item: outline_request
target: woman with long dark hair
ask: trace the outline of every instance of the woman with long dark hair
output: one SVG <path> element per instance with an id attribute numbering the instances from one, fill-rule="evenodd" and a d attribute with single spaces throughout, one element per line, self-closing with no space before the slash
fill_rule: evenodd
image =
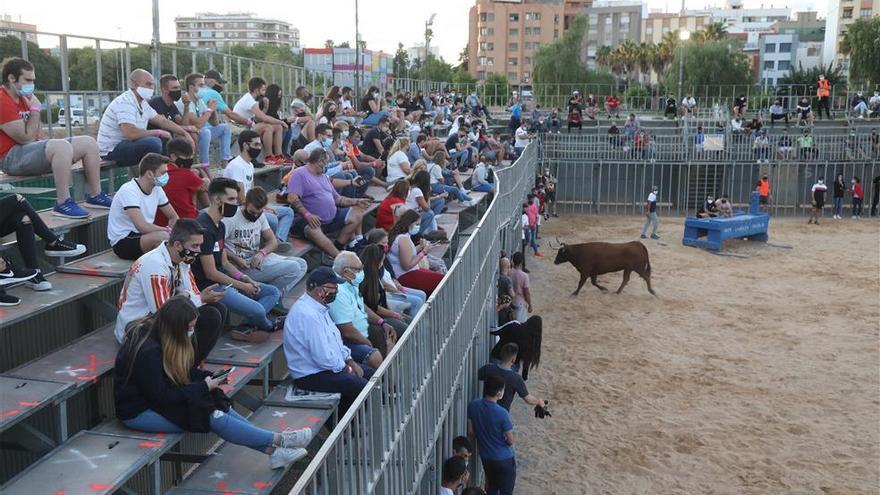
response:
<path id="1" fill-rule="evenodd" d="M 401 215 L 389 233 L 390 246 L 388 256 L 392 266 L 392 270 L 404 286 L 424 291 L 429 296 L 444 278 L 442 273 L 432 271 L 426 268 L 427 262 L 423 263 L 431 246 L 423 239 L 417 247 L 411 237 L 419 234 L 420 226 L 420 215 L 411 209 Z"/>
<path id="2" fill-rule="evenodd" d="M 436 220 L 436 215 L 440 213 L 445 205 L 443 201 L 433 201 L 437 198 L 446 198 L 445 193 L 432 198 L 431 193 L 430 176 L 427 171 L 419 171 L 410 179 L 411 187 L 406 200 L 406 206 L 419 213 L 421 219 L 419 235 L 424 236 L 429 240 L 446 240 L 445 232 L 438 228 Z M 440 234 L 433 234 L 439 230 Z"/>
<path id="3" fill-rule="evenodd" d="M 281 468 L 308 454 L 304 448 L 311 440 L 312 432 L 309 428 L 278 433 L 256 427 L 230 407 L 230 401 L 219 387 L 226 381 L 227 375 L 215 377 L 209 372 L 197 367 L 193 342 L 195 322 L 199 314 L 194 304 L 185 295 L 171 297 L 154 315 L 130 323 L 121 347 L 116 358 L 114 388 L 116 415 L 126 427 L 137 430 L 158 433 L 213 432 L 228 442 L 248 447 L 268 455 L 272 469 Z"/>
<path id="4" fill-rule="evenodd" d="M 375 313 L 382 318 L 395 329 L 396 337 L 393 342 L 386 342 L 386 349 L 378 348 L 385 357 L 398 339 L 402 337 L 410 322 L 410 318 L 389 308 L 386 292 L 382 284 L 382 276 L 385 269 L 383 266 L 385 258 L 385 251 L 380 245 L 372 244 L 364 248 L 359 257 L 363 265 L 364 273 L 364 279 L 359 288 L 365 304 Z"/>

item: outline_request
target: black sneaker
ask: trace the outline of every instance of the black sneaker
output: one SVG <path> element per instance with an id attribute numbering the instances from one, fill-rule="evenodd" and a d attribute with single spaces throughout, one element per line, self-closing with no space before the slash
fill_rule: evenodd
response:
<path id="1" fill-rule="evenodd" d="M 6 293 L 0 290 L 0 306 L 13 306 L 17 305 L 21 303 L 21 298 Z"/>
<path id="2" fill-rule="evenodd" d="M 38 270 L 36 276 L 24 282 L 25 286 L 26 286 L 32 290 L 39 292 L 51 290 L 53 286 L 50 282 L 46 280 L 42 274 Z"/>
<path id="3" fill-rule="evenodd" d="M 72 243 L 60 238 L 58 238 L 52 243 L 46 246 L 44 250 L 47 256 L 64 257 L 71 257 L 80 255 L 86 252 L 87 249 L 85 245 Z"/>
<path id="4" fill-rule="evenodd" d="M 273 330 L 271 331 L 275 332 L 279 331 L 283 331 L 286 318 L 286 316 L 278 316 L 274 321 Z"/>
<path id="5" fill-rule="evenodd" d="M 7 267 L 5 271 L 0 272 L 0 286 L 12 284 L 20 282 L 34 278 L 38 274 L 38 270 L 28 269 L 14 269 L 7 264 Z"/>

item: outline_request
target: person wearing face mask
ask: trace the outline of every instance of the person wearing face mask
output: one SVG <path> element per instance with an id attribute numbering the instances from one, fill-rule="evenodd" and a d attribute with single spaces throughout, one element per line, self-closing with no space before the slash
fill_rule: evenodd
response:
<path id="1" fill-rule="evenodd" d="M 386 356 L 398 339 L 402 337 L 411 322 L 411 318 L 404 314 L 391 309 L 382 279 L 385 270 L 384 265 L 386 254 L 382 246 L 373 244 L 364 246 L 359 255 L 363 268 L 363 279 L 359 285 L 360 294 L 363 298 L 366 307 L 382 319 L 384 324 L 389 325 L 394 329 L 394 334 L 387 334 L 385 339 L 380 339 L 374 344 L 380 344 L 376 347 Z M 376 334 L 381 337 L 384 333 L 378 330 Z"/>
<path id="2" fill-rule="evenodd" d="M 487 493 L 495 495 L 513 495 L 516 477 L 516 462 L 515 458 L 513 428 L 509 412 L 499 405 L 498 401 L 504 396 L 505 386 L 504 380 L 497 376 L 489 376 L 484 381 L 482 398 L 473 399 L 467 406 L 468 430 L 468 438 L 475 438 L 486 478 Z"/>
<path id="3" fill-rule="evenodd" d="M 344 344 L 339 330 L 331 317 L 329 308 L 334 302 L 339 291 L 338 284 L 346 283 L 330 267 L 320 267 L 309 274 L 306 284 L 306 292 L 295 302 L 284 323 L 283 347 L 291 378 L 296 387 L 309 391 L 341 394 L 339 414 L 344 414 L 372 376 L 375 368 L 361 364 L 353 357 L 351 349 Z"/>
<path id="4" fill-rule="evenodd" d="M 207 96 L 207 88 L 204 75 L 197 73 L 193 73 L 186 76 L 184 80 L 185 90 L 174 104 L 183 119 L 183 124 L 190 126 L 195 130 L 198 142 L 199 156 L 200 163 L 211 163 L 209 154 L 211 142 L 218 142 L 220 154 L 220 168 L 224 168 L 231 158 L 231 131 L 228 124 L 219 118 L 222 98 L 205 98 L 201 96 Z"/>
<path id="5" fill-rule="evenodd" d="M 2 65 L 2 89 L 0 93 L 0 170 L 11 175 L 31 176 L 52 173 L 56 192 L 56 202 L 53 209 L 53 215 L 70 218 L 86 218 L 91 214 L 70 197 L 71 171 L 74 163 L 81 161 L 89 193 L 86 197 L 86 206 L 105 209 L 110 207 L 111 197 L 100 189 L 100 158 L 95 140 L 88 136 L 77 136 L 66 139 L 41 139 L 41 120 L 42 104 L 34 94 L 36 77 L 34 65 L 22 58 L 6 58 Z"/>
<path id="6" fill-rule="evenodd" d="M 285 299 L 306 273 L 308 268 L 306 261 L 298 257 L 283 257 L 275 254 L 280 243 L 273 232 L 267 219 L 267 215 L 264 211 L 268 201 L 267 193 L 260 187 L 254 187 L 248 192 L 242 205 L 233 217 L 221 219 L 225 226 L 227 256 L 243 273 L 255 281 L 273 285 L 281 291 L 281 300 Z"/>
<path id="7" fill-rule="evenodd" d="M 193 125 L 184 123 L 184 118 L 177 105 L 183 98 L 183 94 L 180 82 L 176 76 L 171 74 L 165 74 L 160 77 L 159 83 L 160 94 L 151 98 L 148 103 L 158 114 L 175 123 L 186 131 L 195 144 L 199 138 L 199 129 Z M 157 127 L 148 123 L 148 129 L 156 129 Z"/>
<path id="8" fill-rule="evenodd" d="M 646 234 L 649 227 L 652 227 L 652 231 L 651 238 L 655 240 L 659 239 L 657 233 L 659 226 L 659 219 L 657 213 L 657 208 L 658 194 L 659 190 L 657 186 L 653 186 L 651 192 L 648 196 L 645 205 L 644 212 L 646 219 L 641 232 L 640 238 L 645 239 L 647 238 Z"/>
<path id="9" fill-rule="evenodd" d="M 361 124 L 368 126 L 376 126 L 383 117 L 387 119 L 391 115 L 386 111 L 381 110 L 382 102 L 380 93 L 378 87 L 374 86 L 370 86 L 361 101 L 361 111 L 366 115 Z"/>
<path id="10" fill-rule="evenodd" d="M 194 219 L 180 219 L 170 233 L 169 239 L 136 260 L 127 274 L 118 300 L 119 305 L 114 332 L 117 341 L 121 343 L 125 337 L 125 331 L 129 323 L 154 313 L 170 298 L 176 295 L 184 295 L 197 307 L 199 314 L 195 327 L 196 355 L 199 361 L 203 360 L 213 347 L 226 321 L 227 309 L 220 301 L 224 294 L 217 284 L 200 291 L 191 272 L 191 264 L 195 262 L 203 242 L 203 229 Z"/>
<path id="11" fill-rule="evenodd" d="M 117 166 L 131 166 L 136 164 L 148 153 L 162 153 L 165 144 L 173 135 L 182 137 L 193 144 L 190 134 L 173 121 L 158 113 L 149 105 L 148 100 L 152 98 L 154 93 L 154 85 L 153 76 L 145 69 L 135 69 L 129 76 L 129 90 L 114 99 L 105 110 L 100 121 L 97 141 L 100 154 L 107 160 L 115 162 Z M 148 125 L 153 125 L 154 129 L 148 129 Z"/>
<path id="12" fill-rule="evenodd" d="M 254 343 L 265 342 L 269 337 L 269 332 L 279 330 L 284 320 L 280 318 L 272 321 L 266 317 L 269 312 L 279 301 L 281 292 L 274 286 L 257 282 L 242 272 L 230 261 L 226 247 L 226 238 L 225 225 L 221 219 L 233 217 L 239 210 L 238 199 L 238 184 L 232 179 L 221 177 L 211 180 L 208 191 L 210 206 L 201 212 L 197 220 L 204 230 L 204 239 L 199 254 L 199 260 L 195 262 L 193 270 L 198 288 L 203 291 L 216 284 L 226 288 L 221 302 L 232 312 L 241 315 L 247 323 L 231 332 L 232 339 Z"/>
<path id="13" fill-rule="evenodd" d="M 819 224 L 818 220 L 822 215 L 822 210 L 826 201 L 827 186 L 825 185 L 823 176 L 819 176 L 816 183 L 811 187 L 811 194 L 812 206 L 808 224 Z"/>
<path id="14" fill-rule="evenodd" d="M 422 239 L 417 247 L 412 238 L 419 234 L 421 220 L 419 214 L 413 210 L 407 210 L 399 218 L 389 232 L 388 236 L 390 243 L 388 256 L 393 272 L 404 287 L 422 290 L 426 295 L 430 296 L 445 276 L 441 273 L 432 271 L 422 265 L 427 266 L 426 258 L 432 244 Z"/>
<path id="15" fill-rule="evenodd" d="M 260 102 L 265 96 L 267 85 L 266 81 L 259 77 L 253 77 L 248 82 L 248 88 L 249 92 L 242 96 L 235 104 L 233 108 L 233 112 L 253 122 L 251 128 L 258 133 L 266 150 L 265 164 L 270 165 L 280 165 L 291 164 L 282 155 L 283 132 L 289 127 L 285 121 L 267 115 L 260 107 Z"/>
<path id="16" fill-rule="evenodd" d="M 193 148 L 186 140 L 179 138 L 174 138 L 167 143 L 170 162 L 167 164 L 169 179 L 163 190 L 173 208 L 180 218 L 195 219 L 198 215 L 197 203 L 207 207 L 207 189 L 211 179 L 203 167 L 193 167 Z M 160 210 L 156 215 L 155 224 L 161 226 L 168 226 L 168 220 Z"/>
<path id="17" fill-rule="evenodd" d="M 369 180 L 375 175 L 360 180 L 360 174 L 337 145 L 341 140 L 341 132 L 338 131 L 334 139 L 334 128 L 326 124 L 319 124 L 315 130 L 316 139 L 303 148 L 309 155 L 317 151 L 322 152 L 327 164 L 324 172 L 331 180 L 332 185 L 341 195 L 352 198 L 359 198 L 364 196 L 369 184 Z M 339 156 L 335 151 L 340 151 Z M 372 169 L 369 171 L 374 173 Z"/>
<path id="18" fill-rule="evenodd" d="M 185 295 L 171 297 L 155 314 L 133 323 L 127 331 L 115 361 L 114 374 L 114 399 L 116 416 L 127 428 L 154 433 L 213 432 L 230 443 L 245 446 L 267 455 L 271 469 L 280 469 L 308 454 L 304 447 L 312 440 L 312 430 L 308 428 L 275 432 L 257 427 L 237 413 L 220 387 L 227 382 L 228 376 L 213 377 L 212 372 L 199 367 L 201 363 L 193 339 L 194 328 L 198 325 L 199 313 L 195 304 Z"/>
<path id="19" fill-rule="evenodd" d="M 168 219 L 168 223 L 172 228 L 178 217 L 163 189 L 169 182 L 168 167 L 169 158 L 156 153 L 149 153 L 140 160 L 138 177 L 122 185 L 113 198 L 108 218 L 107 235 L 115 254 L 124 260 L 134 260 L 168 240 L 169 227 L 164 227 L 153 224 L 158 210 Z"/>

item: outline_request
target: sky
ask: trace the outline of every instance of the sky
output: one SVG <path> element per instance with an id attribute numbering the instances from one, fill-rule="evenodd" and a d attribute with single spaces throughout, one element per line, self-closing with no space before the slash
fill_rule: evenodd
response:
<path id="1" fill-rule="evenodd" d="M 475 0 L 359 0 L 359 20 L 361 36 L 368 48 L 393 53 L 400 41 L 407 47 L 423 42 L 424 24 L 432 13 L 436 13 L 432 46 L 438 46 L 442 57 L 453 64 L 457 62 L 459 53 L 468 43 L 468 13 Z M 8 14 L 15 20 L 36 24 L 40 32 L 75 34 L 149 43 L 152 35 L 152 0 L 36 0 L 34 4 L 17 0 L 0 0 L 0 13 Z M 323 47 L 325 39 L 334 39 L 337 43 L 354 41 L 354 0 L 305 0 L 269 1 L 252 4 L 239 0 L 183 1 L 159 0 L 160 20 L 160 39 L 164 42 L 174 42 L 176 38 L 173 18 L 208 11 L 218 13 L 249 11 L 261 16 L 283 20 L 300 29 L 301 42 L 304 47 Z M 832 0 L 743 0 L 746 7 L 791 6 L 793 12 L 818 7 L 820 17 L 824 17 Z M 649 9 L 679 11 L 681 0 L 646 0 Z M 722 5 L 724 0 L 686 0 L 687 9 Z M 42 37 L 40 41 L 41 46 L 50 48 L 57 45 L 57 39 Z M 71 42 L 70 46 L 81 46 L 81 43 Z"/>

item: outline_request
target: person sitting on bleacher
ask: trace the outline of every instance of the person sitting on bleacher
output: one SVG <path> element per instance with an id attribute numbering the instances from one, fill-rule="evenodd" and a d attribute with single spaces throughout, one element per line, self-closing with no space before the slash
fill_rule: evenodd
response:
<path id="1" fill-rule="evenodd" d="M 390 120 L 388 116 L 379 118 L 377 124 L 366 132 L 363 136 L 363 140 L 360 144 L 360 148 L 362 152 L 380 159 L 388 160 L 387 150 L 393 143 L 394 138 L 390 126 Z"/>
<path id="2" fill-rule="evenodd" d="M 315 244 L 324 254 L 332 259 L 347 245 L 353 245 L 363 238 L 361 234 L 363 213 L 370 205 L 370 201 L 365 199 L 356 199 L 343 196 L 336 191 L 326 175 L 326 155 L 323 149 L 316 149 L 309 156 L 307 165 L 294 170 L 290 177 L 288 188 L 288 200 L 299 216 L 293 226 L 293 231 L 297 236 L 306 238 Z M 335 242 L 331 241 L 326 235 L 338 232 Z"/>
<path id="3" fill-rule="evenodd" d="M 168 172 L 169 177 L 168 182 L 162 189 L 179 218 L 195 219 L 198 215 L 197 204 L 207 205 L 207 190 L 210 179 L 208 172 L 202 167 L 193 167 L 194 160 L 193 156 L 194 150 L 190 143 L 181 138 L 172 138 L 166 146 L 169 155 Z M 155 224 L 163 227 L 168 225 L 168 220 L 160 210 L 156 215 Z"/>
<path id="4" fill-rule="evenodd" d="M 337 284 L 342 283 L 331 268 L 320 267 L 308 275 L 306 286 L 306 293 L 301 296 L 288 314 L 284 327 L 283 347 L 291 378 L 296 387 L 310 391 L 341 394 L 340 415 L 345 412 L 373 375 L 374 368 L 359 364 L 353 357 L 350 349 L 344 345 L 340 332 L 330 315 L 328 306 L 335 301 L 339 289 Z"/>
<path id="5" fill-rule="evenodd" d="M 201 163 L 211 163 L 209 154 L 211 143 L 217 141 L 219 145 L 220 158 L 219 162 L 220 168 L 224 168 L 231 158 L 231 130 L 227 123 L 220 120 L 218 110 L 220 103 L 215 99 L 204 99 L 200 96 L 206 94 L 207 89 L 204 74 L 194 73 L 186 76 L 184 82 L 186 91 L 175 104 L 183 118 L 184 124 L 193 126 L 198 132 L 199 159 Z"/>
<path id="6" fill-rule="evenodd" d="M 35 291 L 47 291 L 52 289 L 52 284 L 45 279 L 40 271 L 36 249 L 35 234 L 44 240 L 44 251 L 46 255 L 56 257 L 69 257 L 81 255 L 87 251 L 85 245 L 68 242 L 55 235 L 23 195 L 11 194 L 0 199 L 0 237 L 5 236 L 14 232 L 16 236 L 16 245 L 20 253 L 26 269 L 36 272 L 24 282 L 26 286 Z M 0 274 L 0 284 L 9 279 Z"/>
<path id="7" fill-rule="evenodd" d="M 432 193 L 438 195 L 446 193 L 449 198 L 457 200 L 466 207 L 474 206 L 478 203 L 466 193 L 469 193 L 463 186 L 463 182 L 460 177 L 458 170 L 454 168 L 450 171 L 446 165 L 445 154 L 441 151 L 436 152 L 432 160 L 427 165 L 427 170 L 430 176 L 430 185 Z M 452 182 L 456 185 L 449 185 L 448 182 Z"/>
<path id="8" fill-rule="evenodd" d="M 221 286 L 214 284 L 200 291 L 195 282 L 190 265 L 195 262 L 203 242 L 203 229 L 194 219 L 180 219 L 172 230 L 168 241 L 143 255 L 134 262 L 128 272 L 118 300 L 118 310 L 114 332 L 117 341 L 122 343 L 129 323 L 156 313 L 173 295 L 184 295 L 198 308 L 198 318 L 194 327 L 197 345 L 195 362 L 201 362 L 212 349 L 226 321 L 227 309 L 220 301 L 224 294 Z"/>
<path id="9" fill-rule="evenodd" d="M 320 151 L 324 153 L 327 165 L 325 173 L 331 180 L 334 188 L 338 190 L 340 195 L 352 198 L 363 198 L 369 185 L 369 181 L 375 176 L 375 171 L 371 168 L 362 172 L 355 169 L 354 164 L 347 159 L 344 149 L 334 149 L 334 145 L 337 141 L 334 137 L 333 128 L 327 124 L 319 124 L 315 130 L 315 140 L 307 144 L 303 149 L 310 154 L 316 151 Z M 337 138 L 342 138 L 340 133 Z"/>
<path id="10" fill-rule="evenodd" d="M 462 123 L 455 132 L 451 134 L 446 141 L 445 145 L 450 161 L 454 163 L 460 169 L 465 169 L 470 165 L 471 159 L 471 147 L 467 136 L 468 132 L 468 128 L 467 124 Z M 527 123 L 521 122 L 521 127 L 527 133 Z"/>
<path id="11" fill-rule="evenodd" d="M 388 256 L 384 256 L 383 271 L 381 275 L 382 284 L 386 293 L 389 309 L 414 316 L 425 303 L 427 295 L 421 290 L 404 287 L 395 277 Z M 365 234 L 367 246 L 374 244 L 380 247 L 384 253 L 389 253 L 389 243 L 388 232 L 381 228 L 375 228 Z"/>
<path id="12" fill-rule="evenodd" d="M 393 225 L 395 220 L 395 216 L 394 212 L 396 207 L 405 203 L 411 187 L 408 180 L 401 180 L 394 183 L 391 188 L 388 195 L 380 204 L 377 210 L 376 221 L 376 227 L 388 231 Z"/>
<path id="13" fill-rule="evenodd" d="M 696 109 L 697 105 L 696 101 L 692 95 L 688 94 L 682 99 L 681 106 L 682 117 L 687 117 L 692 116 Z"/>
<path id="14" fill-rule="evenodd" d="M 238 204 L 244 204 L 247 192 L 253 188 L 255 168 L 252 162 L 256 161 L 260 154 L 263 146 L 259 135 L 256 131 L 244 130 L 239 134 L 238 143 L 240 154 L 230 162 L 223 171 L 223 176 L 237 182 L 239 187 L 238 192 Z M 283 243 L 281 252 L 286 252 L 290 247 L 287 242 L 291 227 L 294 221 L 294 212 L 288 206 L 279 206 L 266 209 L 266 218 L 279 242 Z"/>
<path id="15" fill-rule="evenodd" d="M 387 183 L 394 183 L 406 178 L 412 171 L 410 164 L 419 159 L 413 160 L 407 155 L 410 150 L 410 139 L 406 137 L 397 138 L 389 151 L 388 155 Z"/>
<path id="16" fill-rule="evenodd" d="M 10 264 L 5 258 L 0 257 L 0 307 L 9 306 L 15 306 L 21 303 L 21 298 L 7 293 L 3 286 L 22 282 L 33 279 L 37 275 L 37 271 L 32 269 L 17 269 Z"/>
<path id="17" fill-rule="evenodd" d="M 777 143 L 777 152 L 779 159 L 786 160 L 790 158 L 793 152 L 793 144 L 791 139 L 789 135 L 788 129 L 784 129 L 782 135 L 779 139 Z"/>
<path id="18" fill-rule="evenodd" d="M 108 160 L 115 162 L 117 166 L 133 166 L 149 153 L 163 153 L 164 141 L 171 139 L 171 133 L 193 142 L 188 133 L 174 122 L 157 113 L 148 103 L 154 92 L 153 76 L 145 69 L 135 69 L 129 76 L 129 89 L 113 100 L 104 111 L 100 122 L 97 141 L 100 153 Z M 158 129 L 146 130 L 149 123 Z"/>
<path id="19" fill-rule="evenodd" d="M 442 213 L 445 206 L 445 199 L 449 196 L 445 192 L 432 197 L 430 182 L 430 174 L 425 170 L 417 170 L 410 180 L 410 189 L 406 201 L 406 206 L 419 214 L 421 218 L 419 235 L 424 236 L 429 240 L 438 241 L 447 239 L 445 232 L 437 224 L 436 216 Z"/>
<path id="20" fill-rule="evenodd" d="M 199 362 L 191 340 L 191 333 L 197 324 L 199 312 L 188 296 L 173 296 L 153 315 L 133 323 L 128 330 L 116 358 L 114 372 L 114 397 L 116 416 L 127 428 L 154 433 L 213 432 L 228 442 L 245 446 L 268 455 L 271 469 L 281 469 L 308 454 L 304 447 L 312 440 L 311 428 L 274 432 L 256 427 L 234 410 L 229 399 L 220 388 L 228 376 L 214 378 L 211 372 L 198 367 Z"/>
<path id="21" fill-rule="evenodd" d="M 411 237 L 419 235 L 420 225 L 421 220 L 418 213 L 412 210 L 408 210 L 403 213 L 391 229 L 388 235 L 390 242 L 388 256 L 393 272 L 405 287 L 421 290 L 427 295 L 431 295 L 443 278 L 444 274 L 427 269 L 427 252 L 433 244 L 421 239 L 418 248 L 414 243 Z"/>
<path id="22" fill-rule="evenodd" d="M 366 305 L 359 289 L 364 277 L 364 267 L 357 255 L 349 251 L 341 251 L 333 262 L 333 272 L 339 279 L 337 297 L 328 307 L 330 316 L 342 335 L 343 342 L 351 351 L 352 356 L 360 364 L 365 364 L 375 369 L 382 363 L 383 357 L 393 346 L 406 327 L 404 324 L 398 331 Z"/>
<path id="23" fill-rule="evenodd" d="M 86 218 L 91 214 L 76 203 L 70 196 L 71 171 L 74 163 L 81 161 L 85 173 L 86 185 L 90 194 L 85 197 L 87 206 L 98 208 L 110 208 L 111 198 L 100 189 L 100 158 L 95 140 L 89 136 L 77 136 L 66 139 L 41 139 L 41 120 L 42 104 L 34 94 L 35 69 L 31 63 L 21 58 L 6 58 L 2 66 L 3 89 L 0 93 L 0 170 L 9 175 L 31 176 L 52 173 L 56 192 L 56 202 L 53 209 L 53 215 L 70 218 Z"/>
<path id="24" fill-rule="evenodd" d="M 230 261 L 226 248 L 226 229 L 222 219 L 234 217 L 239 210 L 238 197 L 238 184 L 232 179 L 221 177 L 212 180 L 208 191 L 210 206 L 201 212 L 197 220 L 204 230 L 204 241 L 200 249 L 199 261 L 194 266 L 195 279 L 200 290 L 204 290 L 214 284 L 220 284 L 226 288 L 221 302 L 232 312 L 240 315 L 245 318 L 248 326 L 253 328 L 239 328 L 231 333 L 231 338 L 248 342 L 263 342 L 269 338 L 268 332 L 280 329 L 283 322 L 281 318 L 271 321 L 267 318 L 267 314 L 280 300 L 281 292 L 274 286 L 257 282 L 243 273 Z"/>
<path id="25" fill-rule="evenodd" d="M 480 159 L 475 168 L 472 178 L 472 191 L 490 193 L 494 192 L 494 185 L 488 181 L 488 176 L 491 165 L 487 165 L 488 158 L 485 154 L 481 154 Z"/>
<path id="26" fill-rule="evenodd" d="M 814 113 L 813 115 L 811 104 L 808 98 L 804 97 L 799 102 L 796 109 L 797 113 L 797 121 L 796 125 L 800 127 L 802 122 L 806 121 L 809 126 L 813 126 L 814 118 Z"/>
<path id="27" fill-rule="evenodd" d="M 266 81 L 259 77 L 253 77 L 248 82 L 248 92 L 239 99 L 232 108 L 235 113 L 253 122 L 252 128 L 260 137 L 266 148 L 265 164 L 270 165 L 282 165 L 287 163 L 282 154 L 283 131 L 289 126 L 286 122 L 272 117 L 263 112 L 260 107 L 260 100 L 264 97 L 267 85 Z"/>
<path id="28" fill-rule="evenodd" d="M 798 155 L 801 159 L 806 158 L 810 158 L 817 159 L 820 151 L 815 147 L 813 138 L 808 129 L 804 128 L 802 135 L 797 138 Z"/>
<path id="29" fill-rule="evenodd" d="M 185 130 L 193 143 L 197 143 L 199 136 L 198 128 L 192 125 L 185 123 L 181 112 L 177 105 L 183 98 L 180 82 L 176 76 L 172 74 L 163 74 L 159 80 L 159 89 L 160 93 L 148 100 L 148 103 L 158 114 L 175 123 Z M 159 127 L 149 124 L 147 129 L 156 129 Z"/>
<path id="30" fill-rule="evenodd" d="M 361 134 L 360 130 L 343 121 L 335 124 L 333 130 L 334 145 L 338 147 L 354 166 L 357 171 L 366 168 L 371 168 L 375 171 L 373 174 L 372 182 L 383 187 L 387 185 L 378 178 L 386 164 L 380 159 L 362 152 L 358 145 L 360 141 Z"/>
<path id="31" fill-rule="evenodd" d="M 169 232 L 179 217 L 171 205 L 163 189 L 169 182 L 168 165 L 168 157 L 155 153 L 149 153 L 140 160 L 138 177 L 122 185 L 114 196 L 108 218 L 107 235 L 115 254 L 122 259 L 133 261 L 168 240 Z M 168 220 L 169 227 L 161 227 L 154 224 L 157 211 L 161 211 Z"/>
<path id="32" fill-rule="evenodd" d="M 700 218 L 704 218 L 717 217 L 719 213 L 715 198 L 710 194 L 706 199 L 702 206 L 698 209 L 696 217 Z"/>
<path id="33" fill-rule="evenodd" d="M 267 215 L 264 211 L 269 198 L 263 188 L 255 187 L 248 192 L 242 205 L 233 217 L 221 219 L 225 225 L 227 255 L 232 263 L 253 280 L 270 284 L 279 289 L 282 300 L 288 296 L 295 286 L 306 274 L 308 267 L 304 258 L 275 255 L 279 242 L 272 231 L 267 220 Z"/>
<path id="34" fill-rule="evenodd" d="M 381 338 L 378 348 L 386 357 L 396 341 L 401 338 L 411 322 L 411 318 L 402 313 L 392 309 L 383 283 L 384 267 L 386 255 L 383 247 L 375 244 L 369 244 L 364 247 L 359 255 L 363 268 L 363 279 L 358 288 L 366 307 L 382 319 L 384 324 L 390 325 L 394 329 L 395 335 L 388 339 L 387 346 L 381 345 Z"/>

